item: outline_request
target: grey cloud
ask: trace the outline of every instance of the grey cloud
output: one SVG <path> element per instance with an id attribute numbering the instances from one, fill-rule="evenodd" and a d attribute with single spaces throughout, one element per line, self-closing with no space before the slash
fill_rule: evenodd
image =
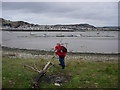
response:
<path id="1" fill-rule="evenodd" d="M 24 11 L 25 10 L 29 12 L 37 13 L 41 13 L 45 12 L 43 13 L 52 12 L 50 13 L 55 12 L 64 12 L 71 11 L 72 8 L 66 7 L 65 7 L 64 3 L 54 3 L 48 2 L 50 3 L 40 2 L 21 2 L 17 3 L 19 2 L 13 2 L 15 3 L 11 2 L 7 3 L 9 2 L 4 2 L 3 5 L 3 10 L 23 10 Z"/>
<path id="2" fill-rule="evenodd" d="M 6 10 L 7 11 L 12 13 L 7 14 L 9 15 L 14 12 L 16 14 L 20 13 L 20 15 L 26 15 L 26 13 L 32 15 L 33 14 L 37 16 L 43 16 L 47 18 L 47 19 L 44 18 L 44 20 L 46 20 L 49 18 L 52 19 L 62 18 L 62 20 L 66 20 L 71 21 L 68 19 L 74 20 L 73 22 L 81 20 L 81 19 L 87 21 L 96 21 L 100 22 L 101 20 L 105 22 L 109 21 L 109 20 L 114 23 L 116 23 L 117 17 L 117 12 L 118 6 L 117 8 L 117 3 L 109 2 L 97 3 L 99 2 L 85 2 L 87 3 L 81 2 L 58 2 L 60 3 L 56 2 L 5 2 L 2 4 L 3 10 L 3 15 L 6 14 Z M 59 21 L 62 22 L 67 22 L 65 21 Z M 31 17 L 27 17 L 25 18 L 29 18 Z M 47 21 L 43 21 L 46 22 L 47 25 Z M 56 21 L 58 20 L 53 20 Z"/>

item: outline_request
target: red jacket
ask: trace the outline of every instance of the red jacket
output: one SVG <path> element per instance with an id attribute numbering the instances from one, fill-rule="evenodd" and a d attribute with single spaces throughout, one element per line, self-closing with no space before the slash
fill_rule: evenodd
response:
<path id="1" fill-rule="evenodd" d="M 63 59 L 66 55 L 66 52 L 62 52 L 58 51 L 56 53 L 59 57 L 63 57 Z"/>
<path id="2" fill-rule="evenodd" d="M 58 51 L 60 51 L 62 46 L 63 45 L 58 45 L 54 48 Z"/>
<path id="3" fill-rule="evenodd" d="M 66 55 L 66 52 L 61 52 L 61 49 L 62 45 L 58 45 L 54 48 L 57 50 L 56 53 L 59 57 L 63 57 L 63 59 Z"/>

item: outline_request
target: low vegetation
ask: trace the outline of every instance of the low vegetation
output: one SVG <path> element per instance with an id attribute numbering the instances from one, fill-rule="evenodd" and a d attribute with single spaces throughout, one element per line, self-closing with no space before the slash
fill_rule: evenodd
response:
<path id="1" fill-rule="evenodd" d="M 64 69 L 60 69 L 62 68 L 58 65 L 59 63 L 60 62 L 56 59 L 58 58 L 51 59 L 51 57 L 49 60 L 42 58 L 18 58 L 6 56 L 5 55 L 2 59 L 2 70 L 3 68 L 2 74 L 2 78 L 3 88 L 31 88 L 32 83 L 34 80 L 38 75 L 38 73 L 31 70 L 32 69 L 26 68 L 23 66 L 26 64 L 31 66 L 35 65 L 40 70 L 42 70 L 45 65 L 48 61 L 50 61 L 56 65 L 52 67 L 51 68 L 45 75 L 39 84 L 39 88 L 117 88 L 118 86 L 118 64 L 116 61 L 104 62 L 93 62 L 82 60 L 66 60 L 66 68 Z M 59 77 L 63 76 L 64 78 L 65 79 L 61 82 L 60 86 L 56 86 L 54 80 L 52 79 L 56 76 L 60 76 Z M 53 78 L 50 78 L 51 77 Z M 54 81 L 51 81 L 52 80 Z"/>

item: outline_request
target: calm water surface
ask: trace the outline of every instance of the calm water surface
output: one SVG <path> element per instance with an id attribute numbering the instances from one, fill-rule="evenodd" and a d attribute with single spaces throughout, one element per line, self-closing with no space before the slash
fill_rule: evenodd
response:
<path id="1" fill-rule="evenodd" d="M 76 52 L 99 53 L 118 53 L 118 32 L 114 31 L 104 31 L 96 32 L 98 31 L 88 32 L 31 32 L 33 33 L 27 32 L 16 32 L 2 31 L 2 46 L 10 47 L 12 48 L 29 49 L 46 50 L 50 51 L 51 50 L 55 47 L 56 43 L 62 42 L 68 49 L 68 51 L 72 52 Z M 56 37 L 54 36 L 64 35 L 64 37 Z M 32 35 L 32 36 L 30 35 L 31 33 Z"/>

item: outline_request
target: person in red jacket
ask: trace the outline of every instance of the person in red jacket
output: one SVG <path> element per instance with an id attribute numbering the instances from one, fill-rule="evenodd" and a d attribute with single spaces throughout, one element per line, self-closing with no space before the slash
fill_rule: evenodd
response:
<path id="1" fill-rule="evenodd" d="M 60 43 L 57 43 L 57 46 L 55 46 L 55 51 L 60 51 L 62 46 Z"/>
<path id="2" fill-rule="evenodd" d="M 64 52 L 62 49 L 62 47 L 65 47 L 59 44 L 57 44 L 56 48 L 55 46 L 56 53 L 59 57 L 59 60 L 60 64 L 58 64 L 62 66 L 62 69 L 66 68 L 65 67 L 65 61 L 64 63 L 65 57 L 67 52 Z"/>

